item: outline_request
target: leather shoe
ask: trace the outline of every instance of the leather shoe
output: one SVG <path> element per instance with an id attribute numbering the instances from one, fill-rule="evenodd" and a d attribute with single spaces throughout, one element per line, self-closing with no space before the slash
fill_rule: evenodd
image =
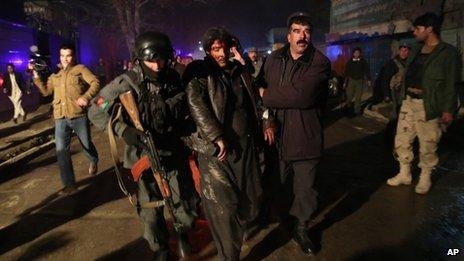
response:
<path id="1" fill-rule="evenodd" d="M 293 239 L 300 247 L 303 252 L 308 255 L 314 255 L 315 253 L 315 247 L 313 243 L 310 239 L 308 235 L 308 230 L 306 227 L 298 226 L 294 229 Z"/>
<path id="2" fill-rule="evenodd" d="M 68 196 L 76 193 L 77 191 L 78 193 L 78 190 L 76 186 L 77 185 L 69 185 L 67 186 L 66 186 L 61 190 L 58 192 L 58 195 L 63 196 Z"/>

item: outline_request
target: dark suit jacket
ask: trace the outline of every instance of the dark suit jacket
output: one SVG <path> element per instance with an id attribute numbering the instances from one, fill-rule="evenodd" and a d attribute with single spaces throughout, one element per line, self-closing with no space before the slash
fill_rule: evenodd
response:
<path id="1" fill-rule="evenodd" d="M 279 136 L 281 148 L 281 157 L 285 160 L 300 160 L 314 158 L 320 156 L 323 145 L 323 139 L 321 122 L 322 110 L 325 104 L 328 87 L 328 81 L 331 71 L 330 63 L 329 59 L 311 45 L 298 60 L 290 73 L 289 82 L 284 82 L 285 65 L 287 60 L 290 59 L 289 49 L 289 45 L 273 52 L 266 60 L 264 69 L 261 73 L 261 86 L 267 87 L 263 97 L 264 106 L 281 111 L 284 115 L 284 120 L 280 124 L 280 131 Z"/>
<path id="2" fill-rule="evenodd" d="M 21 73 L 15 72 L 14 73 L 16 80 L 17 83 L 22 93 L 25 94 L 25 92 L 29 91 L 25 82 L 23 78 Z M 5 91 L 8 96 L 11 96 L 11 93 L 12 85 L 9 73 L 8 72 L 4 74 L 4 89 Z"/>

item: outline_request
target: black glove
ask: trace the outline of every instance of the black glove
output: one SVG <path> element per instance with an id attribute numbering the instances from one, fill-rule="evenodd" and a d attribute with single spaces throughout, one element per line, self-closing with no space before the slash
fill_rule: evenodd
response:
<path id="1" fill-rule="evenodd" d="M 124 131 L 122 135 L 123 138 L 127 145 L 131 145 L 136 147 L 139 148 L 147 149 L 147 146 L 141 141 L 146 137 L 144 133 L 144 132 L 141 131 L 133 127 L 127 127 Z"/>

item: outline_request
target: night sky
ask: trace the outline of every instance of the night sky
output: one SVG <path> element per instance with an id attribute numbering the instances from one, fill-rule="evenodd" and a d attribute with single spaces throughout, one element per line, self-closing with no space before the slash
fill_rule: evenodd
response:
<path id="1" fill-rule="evenodd" d="M 0 10 L 0 19 L 10 21 L 10 22 L 23 23 L 25 22 L 23 10 L 23 1 L 19 0 L 11 0 L 7 1 L 2 1 L 2 4 Z"/>
<path id="2" fill-rule="evenodd" d="M 154 29 L 161 30 L 167 33 L 171 38 L 175 46 L 186 51 L 190 51 L 196 48 L 204 32 L 211 26 L 224 26 L 232 33 L 238 36 L 244 48 L 252 46 L 261 47 L 270 45 L 267 42 L 267 34 L 270 29 L 276 27 L 285 27 L 286 20 L 288 15 L 296 11 L 304 11 L 308 12 L 314 16 L 314 28 L 320 36 L 329 31 L 330 1 L 324 0 L 205 0 L 208 4 L 204 4 L 197 0 L 193 5 L 183 6 L 177 6 L 164 12 L 163 16 L 167 20 L 157 28 L 147 28 L 147 30 Z M 24 21 L 24 17 L 22 17 L 22 0 L 11 0 L 6 4 L 2 5 L 0 12 L 0 18 L 3 19 L 20 23 Z M 101 9 L 101 2 L 90 0 L 69 0 L 74 4 L 82 1 Z M 110 3 L 113 0 L 106 0 Z"/>
<path id="3" fill-rule="evenodd" d="M 288 15 L 296 11 L 306 11 L 314 15 L 314 28 L 325 33 L 329 30 L 330 1 L 316 0 L 237 0 L 232 1 L 221 1 L 207 6 L 203 5 L 195 5 L 188 8 L 181 8 L 172 12 L 171 19 L 171 23 L 176 25 L 168 29 L 174 43 L 181 43 L 186 48 L 193 45 L 199 41 L 206 29 L 212 26 L 223 26 L 239 37 L 244 48 L 251 46 L 264 46 L 268 45 L 266 35 L 271 28 L 278 27 L 285 27 L 286 20 Z"/>

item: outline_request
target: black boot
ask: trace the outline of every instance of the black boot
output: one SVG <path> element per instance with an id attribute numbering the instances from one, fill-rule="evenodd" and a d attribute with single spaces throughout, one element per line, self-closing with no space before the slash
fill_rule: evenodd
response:
<path id="1" fill-rule="evenodd" d="M 306 226 L 297 224 L 295 228 L 293 236 L 293 240 L 298 244 L 304 253 L 310 255 L 314 255 L 315 253 L 315 247 L 313 243 L 310 239 L 308 235 L 308 230 Z"/>
<path id="2" fill-rule="evenodd" d="M 154 255 L 153 260 L 158 261 L 168 261 L 169 259 L 169 249 L 159 249 Z"/>
<path id="3" fill-rule="evenodd" d="M 183 259 L 187 258 L 189 255 L 191 251 L 191 246 L 188 237 L 186 233 L 182 233 L 178 236 L 177 245 L 177 252 L 178 258 Z"/>
<path id="4" fill-rule="evenodd" d="M 267 229 L 270 223 L 271 207 L 271 206 L 270 202 L 266 201 L 261 205 L 260 211 L 259 209 L 258 223 L 261 229 Z"/>

